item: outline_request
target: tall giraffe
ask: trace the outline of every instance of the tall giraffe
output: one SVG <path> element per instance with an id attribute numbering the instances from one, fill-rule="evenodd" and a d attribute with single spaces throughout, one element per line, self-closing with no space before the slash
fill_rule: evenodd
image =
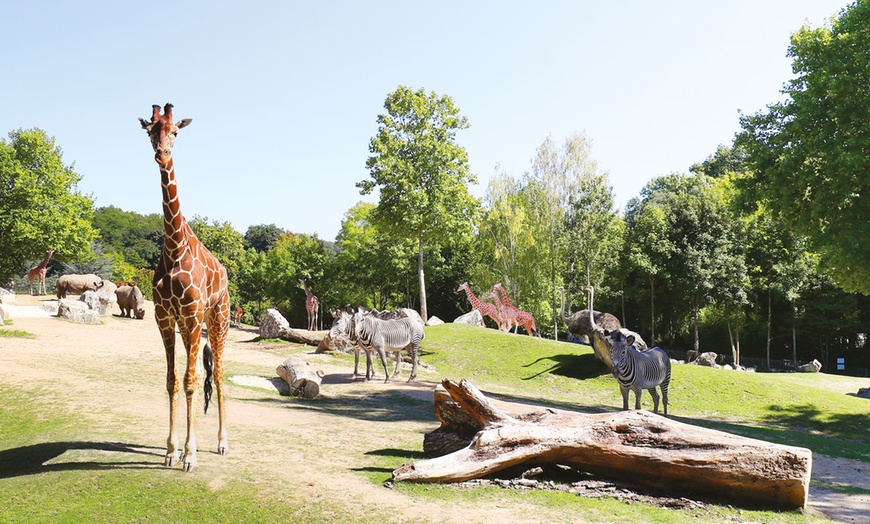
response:
<path id="1" fill-rule="evenodd" d="M 227 271 L 197 238 L 181 212 L 177 192 L 177 187 L 172 156 L 172 149 L 178 130 L 190 124 L 191 119 L 183 119 L 176 123 L 172 122 L 172 104 L 165 104 L 163 116 L 158 105 L 154 105 L 151 120 L 139 119 L 151 140 L 161 175 L 164 231 L 164 240 L 161 255 L 153 277 L 155 316 L 165 349 L 167 362 L 167 389 L 170 401 L 170 428 L 165 459 L 165 466 L 174 466 L 180 457 L 184 471 L 191 472 L 197 467 L 197 446 L 194 428 L 195 418 L 193 403 L 200 378 L 197 369 L 203 323 L 207 329 L 208 342 L 203 351 L 203 362 L 206 372 L 204 388 L 206 412 L 211 395 L 210 375 L 212 364 L 219 413 L 218 454 L 228 454 L 228 437 L 225 421 L 225 406 L 223 388 L 223 366 L 222 355 L 229 327 L 230 313 Z M 176 368 L 176 326 L 178 327 L 187 356 L 184 387 L 187 403 L 187 436 L 183 453 L 179 449 L 175 425 L 179 392 L 179 384 Z"/>
<path id="2" fill-rule="evenodd" d="M 517 323 L 516 310 L 505 305 L 500 299 L 496 291 L 494 286 L 489 295 L 493 300 L 496 305 L 497 309 L 502 320 L 502 324 L 499 326 L 499 330 L 509 332 Z"/>
<path id="3" fill-rule="evenodd" d="M 507 294 L 506 291 L 500 283 L 496 283 L 493 287 L 494 290 L 497 289 L 501 295 L 505 308 L 513 310 L 516 319 L 515 330 L 516 334 L 520 325 L 526 330 L 529 335 L 540 337 L 540 332 L 536 324 L 534 317 L 531 313 L 521 310 L 514 306 Z"/>
<path id="4" fill-rule="evenodd" d="M 308 317 L 308 330 L 311 331 L 317 330 L 319 305 L 319 300 L 316 295 L 313 294 L 308 287 L 306 279 L 300 279 L 299 282 L 301 286 L 303 286 L 306 296 L 306 301 L 305 305 Z"/>
<path id="5" fill-rule="evenodd" d="M 489 316 L 500 328 L 503 322 L 495 305 L 491 303 L 482 300 L 473 294 L 467 283 L 463 283 L 458 287 L 457 292 L 464 290 L 472 306 L 472 310 L 478 310 L 483 317 Z"/>
<path id="6" fill-rule="evenodd" d="M 46 294 L 45 281 L 47 270 L 47 265 L 54 251 L 50 249 L 46 252 L 47 256 L 39 264 L 29 269 L 30 291 L 31 295 L 33 295 L 33 284 L 34 280 L 38 280 L 37 285 L 37 292 L 39 292 L 41 285 L 42 295 Z"/>

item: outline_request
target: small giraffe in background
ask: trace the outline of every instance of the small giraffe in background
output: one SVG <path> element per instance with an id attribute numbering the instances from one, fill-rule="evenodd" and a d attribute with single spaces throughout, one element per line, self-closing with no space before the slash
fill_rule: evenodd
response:
<path id="1" fill-rule="evenodd" d="M 181 458 L 183 471 L 190 472 L 197 468 L 197 442 L 194 429 L 195 425 L 194 396 L 200 382 L 200 375 L 197 370 L 203 327 L 207 328 L 208 343 L 203 350 L 202 363 L 206 373 L 204 384 L 205 408 L 207 412 L 211 394 L 211 374 L 216 388 L 219 414 L 217 454 L 224 455 L 228 453 L 228 445 L 223 384 L 224 372 L 222 357 L 230 322 L 230 303 L 226 269 L 198 239 L 181 212 L 178 196 L 172 150 L 178 131 L 191 123 L 189 118 L 172 123 L 172 104 L 165 104 L 163 116 L 158 105 L 154 105 L 150 122 L 140 118 L 141 125 L 149 135 L 161 175 L 164 239 L 161 254 L 153 276 L 153 288 L 155 316 L 164 344 L 167 364 L 166 385 L 170 401 L 170 427 L 164 466 L 172 466 Z M 176 370 L 176 325 L 186 352 L 184 387 L 187 403 L 187 436 L 183 453 L 179 448 L 175 425 L 179 392 L 179 382 Z"/>
<path id="2" fill-rule="evenodd" d="M 306 279 L 300 279 L 299 282 L 301 286 L 303 286 L 306 296 L 306 300 L 305 305 L 308 317 L 308 330 L 313 331 L 317 330 L 318 322 L 319 300 L 316 295 L 313 294 L 308 287 Z"/>
<path id="3" fill-rule="evenodd" d="M 494 287 L 490 292 L 489 296 L 493 299 L 499 312 L 502 322 L 499 326 L 499 330 L 509 332 L 517 323 L 516 310 L 510 308 L 503 304 Z"/>
<path id="4" fill-rule="evenodd" d="M 457 292 L 464 290 L 472 306 L 472 310 L 478 310 L 483 317 L 489 316 L 500 328 L 502 324 L 502 321 L 497 308 L 494 304 L 479 299 L 470 289 L 467 283 L 462 283 L 457 290 Z"/>
<path id="5" fill-rule="evenodd" d="M 46 295 L 45 281 L 47 270 L 47 265 L 54 251 L 50 248 L 47 252 L 47 257 L 38 264 L 29 270 L 30 290 L 31 295 L 34 295 L 33 290 L 33 284 L 34 280 L 38 280 L 37 285 L 37 294 Z M 41 287 L 42 292 L 39 293 Z"/>
<path id="6" fill-rule="evenodd" d="M 237 306 L 234 311 L 234 318 L 233 316 L 235 326 L 240 328 L 240 324 L 244 314 L 243 308 L 239 306 Z"/>
<path id="7" fill-rule="evenodd" d="M 520 310 L 513 305 L 505 290 L 501 284 L 498 283 L 493 286 L 493 290 L 497 290 L 500 292 L 505 308 L 513 310 L 516 321 L 515 329 L 514 333 L 518 333 L 518 327 L 521 326 L 525 329 L 530 336 L 535 336 L 540 337 L 540 332 L 536 324 L 534 317 L 531 313 Z"/>

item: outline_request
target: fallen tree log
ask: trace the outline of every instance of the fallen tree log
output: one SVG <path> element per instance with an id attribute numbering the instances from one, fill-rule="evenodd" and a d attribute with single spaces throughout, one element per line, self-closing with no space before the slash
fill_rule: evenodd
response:
<path id="1" fill-rule="evenodd" d="M 322 379 L 324 375 L 322 371 L 313 372 L 306 361 L 297 357 L 291 357 L 275 369 L 276 373 L 290 385 L 290 393 L 294 396 L 300 396 L 306 399 L 313 399 L 318 395 Z"/>
<path id="2" fill-rule="evenodd" d="M 548 409 L 515 417 L 499 409 L 464 378 L 459 384 L 445 379 L 436 395 L 435 412 L 443 424 L 424 439 L 424 452 L 428 457 L 453 448 L 449 454 L 404 465 L 392 473 L 394 481 L 439 482 L 457 482 L 478 478 L 518 464 L 561 464 L 607 478 L 624 480 L 666 492 L 705 493 L 734 500 L 756 502 L 772 507 L 803 508 L 807 503 L 812 461 L 811 450 L 775 444 L 681 423 L 646 411 L 624 411 L 611 413 L 589 414 Z"/>
<path id="3" fill-rule="evenodd" d="M 323 337 L 313 337 L 304 333 L 288 328 L 281 328 L 278 332 L 278 337 L 293 342 L 301 343 L 317 347 L 320 343 Z"/>

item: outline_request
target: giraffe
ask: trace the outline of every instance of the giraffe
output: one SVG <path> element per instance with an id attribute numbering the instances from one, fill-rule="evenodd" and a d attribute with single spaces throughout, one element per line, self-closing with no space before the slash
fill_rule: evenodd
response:
<path id="1" fill-rule="evenodd" d="M 502 324 L 499 326 L 499 330 L 509 332 L 517 323 L 517 319 L 516 310 L 509 307 L 504 304 L 496 292 L 495 286 L 493 287 L 489 294 L 495 303 L 500 316 L 502 320 Z"/>
<path id="2" fill-rule="evenodd" d="M 464 290 L 472 306 L 472 310 L 478 310 L 483 317 L 489 316 L 500 327 L 503 323 L 496 306 L 492 303 L 486 302 L 478 298 L 470 289 L 467 283 L 463 283 L 458 287 L 457 292 Z"/>
<path id="3" fill-rule="evenodd" d="M 33 295 L 33 284 L 34 280 L 38 280 L 37 285 L 37 293 L 42 295 L 46 294 L 45 281 L 47 270 L 47 265 L 54 251 L 50 249 L 46 252 L 47 256 L 39 263 L 29 270 L 30 290 L 31 295 Z M 41 285 L 42 293 L 39 293 Z"/>
<path id="4" fill-rule="evenodd" d="M 528 312 L 520 310 L 512 303 L 501 283 L 497 283 L 493 286 L 493 290 L 497 289 L 500 293 L 505 306 L 505 308 L 513 310 L 516 318 L 515 333 L 519 332 L 517 327 L 521 326 L 526 330 L 529 335 L 540 337 L 540 333 L 533 315 Z"/>
<path id="5" fill-rule="evenodd" d="M 237 326 L 235 327 L 240 327 L 241 321 L 243 317 L 244 313 L 244 311 L 242 307 L 241 306 L 237 306 L 234 310 L 233 317 L 233 323 Z"/>
<path id="6" fill-rule="evenodd" d="M 222 355 L 229 327 L 230 313 L 227 271 L 198 239 L 181 213 L 172 156 L 172 149 L 178 130 L 190 124 L 191 118 L 172 122 L 172 104 L 165 104 L 163 116 L 158 105 L 154 105 L 150 122 L 140 118 L 141 125 L 149 135 L 161 175 L 164 240 L 160 258 L 153 277 L 155 316 L 165 349 L 167 364 L 167 389 L 170 401 L 169 426 L 165 466 L 172 467 L 180 458 L 184 472 L 190 472 L 197 468 L 194 398 L 200 379 L 197 367 L 203 325 L 207 330 L 208 342 L 203 350 L 203 364 L 206 374 L 204 386 L 206 413 L 211 395 L 211 369 L 216 387 L 219 415 L 218 438 L 218 454 L 228 454 L 228 443 L 223 386 L 224 373 Z M 185 367 L 184 388 L 187 404 L 187 435 L 183 453 L 179 448 L 175 425 L 179 392 L 179 381 L 176 369 L 176 325 L 181 335 L 187 358 Z"/>
<path id="7" fill-rule="evenodd" d="M 316 295 L 313 294 L 308 287 L 306 279 L 300 279 L 299 281 L 300 285 L 305 289 L 306 299 L 305 305 L 308 317 L 308 330 L 313 331 L 317 329 L 318 320 L 319 300 Z"/>

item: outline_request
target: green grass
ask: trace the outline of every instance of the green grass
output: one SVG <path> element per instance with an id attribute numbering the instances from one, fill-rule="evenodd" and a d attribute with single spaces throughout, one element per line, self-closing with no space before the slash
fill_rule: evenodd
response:
<path id="1" fill-rule="evenodd" d="M 34 338 L 34 334 L 24 331 L 20 330 L 16 330 L 0 329 L 0 338 Z"/>
<path id="2" fill-rule="evenodd" d="M 677 420 L 790 445 L 802 446 L 827 455 L 870 461 L 870 402 L 835 391 L 827 383 L 844 379 L 823 374 L 764 374 L 720 370 L 698 366 L 673 364 L 669 396 L 669 415 Z M 601 364 L 596 361 L 589 346 L 563 343 L 512 335 L 455 324 L 446 324 L 428 329 L 422 347 L 435 353 L 426 359 L 435 366 L 441 376 L 455 380 L 466 378 L 487 394 L 508 399 L 592 412 L 622 408 L 622 399 L 615 381 Z M 643 409 L 652 409 L 652 398 L 644 392 Z M 851 379 L 857 389 L 858 379 Z"/>

